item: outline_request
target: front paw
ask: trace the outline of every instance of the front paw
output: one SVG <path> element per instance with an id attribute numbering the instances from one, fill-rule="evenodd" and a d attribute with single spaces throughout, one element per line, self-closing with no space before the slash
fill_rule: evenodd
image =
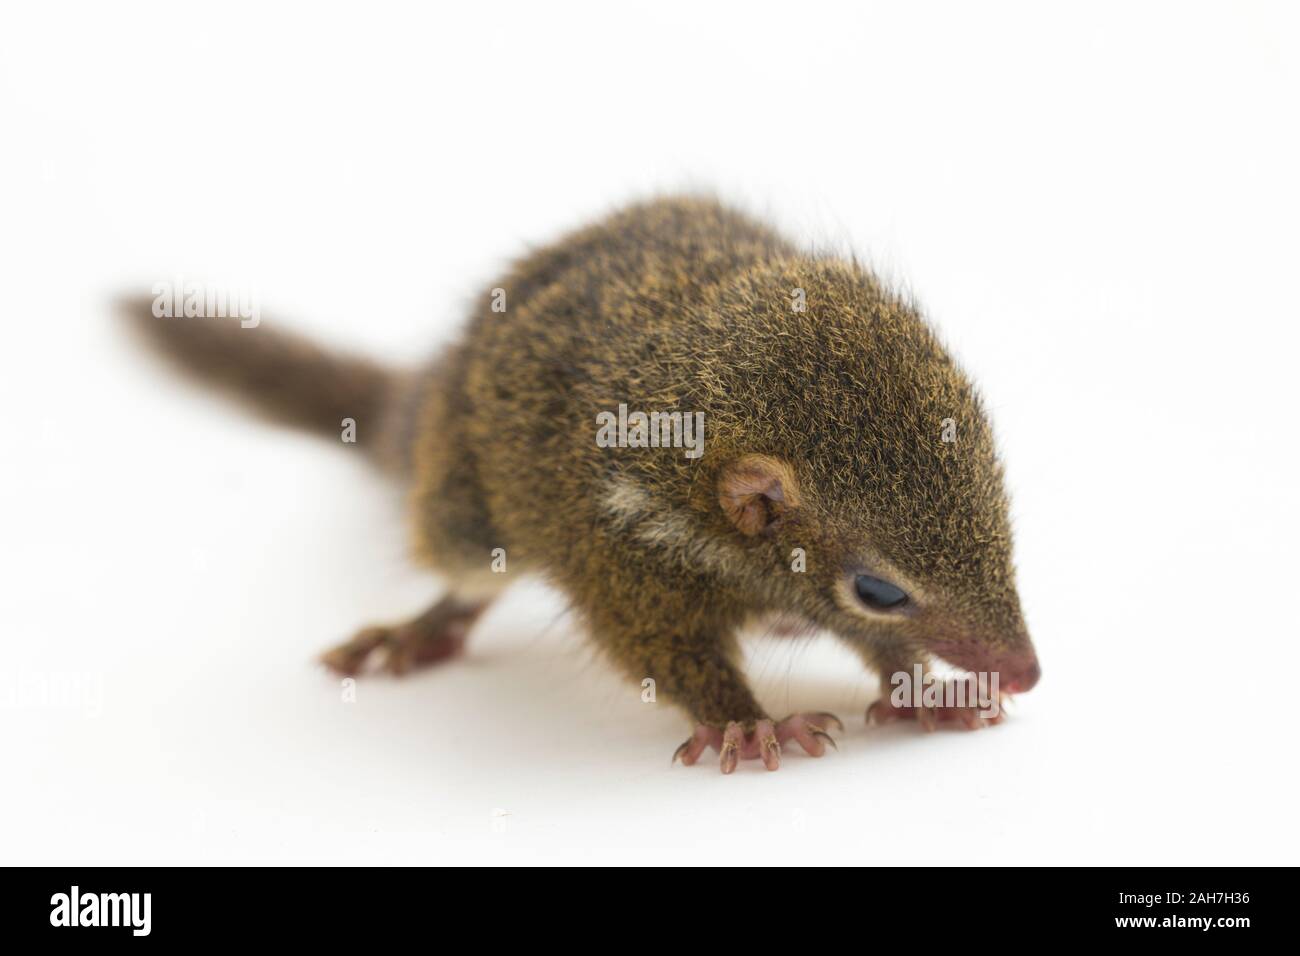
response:
<path id="1" fill-rule="evenodd" d="M 733 773 L 740 759 L 761 759 L 766 769 L 772 771 L 780 769 L 782 745 L 791 740 L 796 741 L 811 757 L 823 756 L 827 742 L 834 748 L 835 743 L 826 728 L 833 724 L 842 731 L 844 726 L 834 714 L 824 713 L 793 714 L 777 723 L 765 718 L 757 721 L 749 728 L 739 722 L 730 721 L 723 730 L 708 724 L 699 724 L 692 736 L 679 746 L 673 757 L 674 762 L 680 758 L 687 766 L 695 764 L 706 748 L 711 747 L 719 753 L 720 771 L 725 774 Z"/>
<path id="2" fill-rule="evenodd" d="M 976 706 L 942 705 L 928 706 L 894 705 L 888 697 L 883 697 L 870 705 L 866 712 L 866 723 L 884 724 L 894 720 L 915 720 L 925 732 L 933 732 L 942 724 L 959 729 L 974 730 L 1000 723 L 1004 715 L 1003 705 L 1007 695 L 1000 695 L 987 708 Z"/>

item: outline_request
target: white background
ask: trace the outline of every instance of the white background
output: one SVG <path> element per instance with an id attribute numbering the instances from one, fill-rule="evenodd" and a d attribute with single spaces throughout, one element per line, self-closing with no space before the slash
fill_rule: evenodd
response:
<path id="1" fill-rule="evenodd" d="M 465 862 L 752 863 L 1296 863 L 1296 273 L 1300 216 L 1297 21 L 1283 5 L 675 4 L 357 5 L 344 13 L 316 4 L 5 5 L 0 17 L 0 394 L 3 422 L 0 726 L 0 858 L 7 863 Z M 408 564 L 399 498 L 349 450 L 252 421 L 137 354 L 112 321 L 106 297 L 176 275 L 255 288 L 264 310 L 324 339 L 403 363 L 430 355 L 508 258 L 634 196 L 703 187 L 770 217 L 802 241 L 856 252 L 914 293 L 985 391 L 1009 466 L 1024 603 L 1045 676 L 1001 727 L 972 734 L 862 725 L 875 683 L 831 641 L 751 644 L 751 674 L 772 712 L 829 707 L 849 723 L 837 753 L 816 761 L 791 753 L 778 774 L 668 766 L 686 722 L 611 676 L 552 594 L 533 584 L 516 589 L 483 620 L 465 659 L 402 681 L 363 678 L 353 705 L 312 657 L 359 627 L 421 610 L 438 586 Z"/>

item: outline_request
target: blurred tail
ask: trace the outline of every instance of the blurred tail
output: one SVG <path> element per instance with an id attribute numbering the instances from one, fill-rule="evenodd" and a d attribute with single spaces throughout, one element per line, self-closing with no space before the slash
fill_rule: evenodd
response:
<path id="1" fill-rule="evenodd" d="M 354 419 L 357 444 L 373 446 L 383 433 L 382 417 L 396 390 L 399 376 L 371 361 L 326 350 L 294 334 L 270 328 L 265 322 L 245 329 L 238 318 L 192 317 L 157 317 L 153 310 L 154 298 L 144 296 L 119 300 L 119 311 L 158 353 L 191 376 L 231 394 L 268 419 L 339 439 L 344 432 L 343 419 Z"/>

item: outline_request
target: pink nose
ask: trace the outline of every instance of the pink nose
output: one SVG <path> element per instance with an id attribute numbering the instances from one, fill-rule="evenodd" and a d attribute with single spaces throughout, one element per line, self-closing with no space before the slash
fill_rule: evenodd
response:
<path id="1" fill-rule="evenodd" d="M 1018 666 L 1002 668 L 1001 675 L 1004 691 L 1011 693 L 1020 693 L 1030 690 L 1038 681 L 1041 675 L 1041 669 L 1036 657 L 1032 657 L 1025 663 Z"/>

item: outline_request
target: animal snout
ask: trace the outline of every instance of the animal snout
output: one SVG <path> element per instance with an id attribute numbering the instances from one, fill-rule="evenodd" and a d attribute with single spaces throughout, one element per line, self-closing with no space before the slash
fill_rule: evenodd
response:
<path id="1" fill-rule="evenodd" d="M 1030 690 L 1038 681 L 1041 675 L 1041 669 L 1036 656 L 1031 654 L 1027 659 L 1001 668 L 1001 674 L 1000 679 L 1004 690 L 1009 693 L 1020 693 Z"/>

